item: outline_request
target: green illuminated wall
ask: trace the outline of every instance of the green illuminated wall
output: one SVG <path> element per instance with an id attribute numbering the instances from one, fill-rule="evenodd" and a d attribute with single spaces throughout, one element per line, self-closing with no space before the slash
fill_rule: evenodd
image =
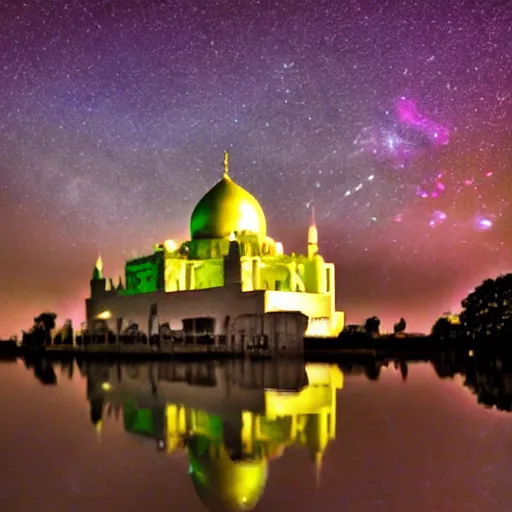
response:
<path id="1" fill-rule="evenodd" d="M 154 292 L 164 288 L 164 253 L 160 251 L 148 256 L 132 260 L 126 262 L 125 271 L 125 278 L 126 286 L 122 293 L 124 295 L 130 295 Z"/>
<path id="2" fill-rule="evenodd" d="M 123 416 L 125 430 L 132 433 L 152 437 L 156 435 L 153 415 L 153 411 L 151 409 L 139 408 L 133 403 L 126 403 L 123 408 L 124 409 Z"/>

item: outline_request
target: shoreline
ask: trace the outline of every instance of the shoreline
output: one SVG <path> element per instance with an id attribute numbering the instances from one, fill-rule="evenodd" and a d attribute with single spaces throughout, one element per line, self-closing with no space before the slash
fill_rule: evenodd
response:
<path id="1" fill-rule="evenodd" d="M 434 352 L 471 351 L 488 352 L 512 352 L 512 345 L 505 340 L 500 341 L 478 340 L 441 340 L 428 337 L 416 338 L 379 338 L 353 339 L 304 339 L 304 352 L 272 354 L 268 351 L 258 350 L 247 352 L 235 352 L 211 345 L 182 345 L 160 349 L 150 345 L 124 345 L 120 346 L 100 344 L 83 346 L 69 345 L 56 345 L 38 348 L 29 348 L 18 345 L 12 341 L 0 341 L 0 359 L 9 360 L 20 358 L 70 359 L 74 358 L 128 361 L 141 360 L 181 360 L 185 361 L 204 360 L 249 359 L 257 360 L 266 359 L 290 359 L 301 358 L 307 361 L 329 362 L 347 358 L 372 357 L 395 354 L 399 358 L 408 357 L 423 359 L 422 355 Z"/>

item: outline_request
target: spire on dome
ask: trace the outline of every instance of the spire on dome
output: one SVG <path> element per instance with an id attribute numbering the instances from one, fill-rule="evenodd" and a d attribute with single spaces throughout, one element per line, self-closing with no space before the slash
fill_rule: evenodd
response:
<path id="1" fill-rule="evenodd" d="M 228 151 L 224 151 L 224 157 L 223 161 L 224 171 L 223 176 L 225 177 L 229 177 L 229 155 Z"/>

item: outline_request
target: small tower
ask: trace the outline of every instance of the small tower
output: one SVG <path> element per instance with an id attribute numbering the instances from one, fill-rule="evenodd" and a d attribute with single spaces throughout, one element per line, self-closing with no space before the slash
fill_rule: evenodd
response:
<path id="1" fill-rule="evenodd" d="M 310 225 L 308 229 L 308 237 L 307 250 L 308 258 L 311 259 L 318 254 L 319 250 L 318 243 L 318 230 L 316 225 L 315 214 L 314 203 L 311 203 L 311 220 Z"/>
<path id="2" fill-rule="evenodd" d="M 98 256 L 93 270 L 92 277 L 90 283 L 91 294 L 91 298 L 105 293 L 107 288 L 107 282 L 103 275 L 103 264 L 101 256 Z"/>

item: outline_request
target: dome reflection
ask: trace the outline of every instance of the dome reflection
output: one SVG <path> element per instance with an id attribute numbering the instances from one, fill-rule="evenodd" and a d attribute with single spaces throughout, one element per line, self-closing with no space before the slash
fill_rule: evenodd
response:
<path id="1" fill-rule="evenodd" d="M 187 448 L 190 464 L 189 473 L 198 496 L 205 507 L 212 511 L 236 511 L 251 510 L 255 507 L 264 491 L 267 479 L 268 461 L 264 458 L 238 457 L 234 458 L 228 454 L 226 447 L 221 443 L 212 443 L 207 437 L 196 436 L 187 443 Z"/>

